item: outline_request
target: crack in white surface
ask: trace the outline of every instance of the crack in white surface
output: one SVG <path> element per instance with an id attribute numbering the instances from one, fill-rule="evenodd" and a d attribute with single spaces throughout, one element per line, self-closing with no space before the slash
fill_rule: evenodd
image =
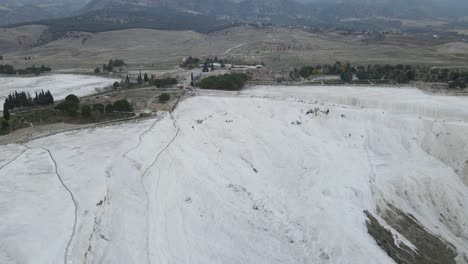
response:
<path id="1" fill-rule="evenodd" d="M 149 128 L 139 135 L 139 141 L 137 145 L 129 150 L 125 153 L 124 153 L 123 157 L 127 159 L 136 164 L 140 164 L 138 162 L 128 156 L 128 154 L 129 154 L 134 151 L 140 147 L 143 140 L 144 136 L 153 130 L 156 125 L 160 120 L 159 118 L 156 118 L 154 122 Z"/>
<path id="2" fill-rule="evenodd" d="M 173 121 L 173 125 L 176 130 L 176 132 L 174 136 L 173 137 L 163 149 L 158 153 L 153 161 L 145 170 L 141 176 L 141 181 L 145 191 L 146 201 L 146 214 L 148 231 L 146 234 L 146 250 L 147 254 L 148 264 L 151 264 L 151 259 L 149 249 L 149 237 L 148 235 L 150 226 L 149 215 L 149 196 L 147 188 L 145 186 L 144 182 L 143 182 L 145 177 L 151 168 L 153 168 L 157 163 L 161 155 L 171 146 L 178 136 L 180 132 L 180 128 L 178 128 L 176 124 L 177 122 L 176 120 L 173 116 L 171 112 L 168 113 Z M 157 180 L 155 190 L 157 194 L 157 192 L 158 188 L 161 177 L 158 177 Z"/>
<path id="3" fill-rule="evenodd" d="M 41 148 L 46 151 L 53 162 L 54 164 L 55 172 L 61 184 L 66 190 L 69 193 L 74 205 L 74 220 L 72 232 L 66 246 L 64 256 L 64 264 L 68 264 L 68 257 L 70 246 L 73 240 L 76 230 L 77 220 L 78 212 L 77 214 L 78 208 L 78 204 L 73 194 L 66 184 L 64 182 L 58 170 L 58 166 L 56 161 L 51 152 L 51 151 L 43 147 Z"/>
<path id="4" fill-rule="evenodd" d="M 0 171 L 1 170 L 17 160 L 18 158 L 27 152 L 30 148 L 24 145 L 21 145 L 26 148 L 26 149 L 17 155 L 12 159 L 0 167 Z"/>

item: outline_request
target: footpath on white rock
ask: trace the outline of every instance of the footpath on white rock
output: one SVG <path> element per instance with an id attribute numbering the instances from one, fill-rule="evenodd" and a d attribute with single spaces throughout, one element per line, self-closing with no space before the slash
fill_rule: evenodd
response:
<path id="1" fill-rule="evenodd" d="M 424 227 L 422 233 L 433 234 L 443 246 L 447 244 L 446 263 L 466 264 L 468 259 L 468 98 L 431 96 L 412 88 L 329 87 L 262 87 L 250 87 L 240 93 L 202 91 L 201 95 L 183 100 L 172 114 L 167 113 L 146 121 L 62 133 L 25 143 L 0 146 L 0 263 L 219 263 L 362 263 L 391 264 L 395 262 L 370 234 L 368 212 L 390 235 L 390 246 L 411 251 L 409 255 L 417 259 L 424 248 L 413 240 L 410 232 L 403 234 L 383 212 L 396 208 Z"/>

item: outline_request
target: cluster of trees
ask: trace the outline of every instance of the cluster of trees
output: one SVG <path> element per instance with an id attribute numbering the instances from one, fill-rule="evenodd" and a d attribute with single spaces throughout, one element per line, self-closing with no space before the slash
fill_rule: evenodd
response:
<path id="1" fill-rule="evenodd" d="M 53 105 L 54 103 L 54 98 L 50 92 L 49 90 L 45 92 L 43 91 L 42 91 L 38 94 L 36 91 L 35 98 L 33 99 L 33 103 L 37 105 Z"/>
<path id="2" fill-rule="evenodd" d="M 108 104 L 105 106 L 102 104 L 97 103 L 97 104 L 90 105 L 86 105 L 81 108 L 81 115 L 86 118 L 92 117 L 97 118 L 102 115 L 105 114 L 109 114 L 115 112 L 132 112 L 133 110 L 132 106 L 131 105 L 127 100 L 123 99 L 117 101 L 112 104 L 112 103 Z"/>
<path id="3" fill-rule="evenodd" d="M 114 112 L 133 112 L 133 107 L 128 101 L 124 99 L 116 101 L 105 106 L 102 104 L 85 105 L 80 108 L 80 99 L 75 95 L 71 94 L 66 97 L 64 101 L 58 104 L 55 108 L 60 111 L 65 113 L 71 116 L 77 116 L 80 110 L 82 116 L 86 118 L 93 116 L 97 117 L 98 116 L 106 113 L 106 114 Z"/>
<path id="4" fill-rule="evenodd" d="M 9 64 L 5 65 L 0 65 L 0 73 L 3 74 L 7 74 L 11 75 L 12 74 L 16 74 L 16 72 L 15 68 L 11 65 L 7 65 Z"/>
<path id="5" fill-rule="evenodd" d="M 80 100 L 76 95 L 70 94 L 65 99 L 65 100 L 56 105 L 55 109 L 60 110 L 58 111 L 64 112 L 71 116 L 76 116 L 80 107 Z"/>
<path id="6" fill-rule="evenodd" d="M 141 71 L 137 77 L 137 81 L 138 85 L 142 85 L 144 83 L 148 83 L 150 79 L 149 78 L 147 73 L 145 72 L 143 76 L 141 73 Z"/>
<path id="7" fill-rule="evenodd" d="M 376 80 L 380 80 L 382 79 L 389 80 L 400 83 L 407 83 L 416 80 L 416 75 L 415 71 L 411 65 L 404 65 L 400 64 L 395 66 L 391 65 L 373 65 L 375 66 L 368 65 L 367 67 L 361 66 L 354 68 L 354 73 L 359 80 L 367 80 L 371 79 Z"/>
<path id="8" fill-rule="evenodd" d="M 175 85 L 178 83 L 177 79 L 173 78 L 165 78 L 161 79 L 151 79 L 149 82 L 149 84 L 155 85 L 156 87 L 161 88 L 170 86 Z"/>
<path id="9" fill-rule="evenodd" d="M 97 117 L 98 117 L 104 114 L 105 113 L 110 113 L 114 110 L 109 108 L 106 112 L 106 109 L 104 105 L 102 104 L 97 103 L 90 106 L 91 105 L 86 105 L 81 108 L 81 114 L 83 117 L 88 118 L 92 116 Z M 110 104 L 111 106 L 113 105 L 111 104 Z"/>
<path id="10" fill-rule="evenodd" d="M 462 71 L 457 68 L 440 68 L 436 67 L 403 65 L 402 64 L 393 66 L 389 65 L 360 66 L 356 68 L 355 76 L 361 80 L 372 79 L 377 80 L 381 79 L 390 80 L 400 83 L 407 83 L 414 80 L 418 81 L 442 83 L 447 83 L 449 88 L 458 88 L 463 89 L 467 88 L 468 80 L 468 71 Z"/>
<path id="11" fill-rule="evenodd" d="M 3 115 L 4 119 L 2 124 L 2 128 L 8 127 L 8 122 L 11 116 L 10 111 L 15 108 L 24 107 L 34 106 L 39 105 L 54 105 L 54 99 L 50 91 L 45 91 L 47 92 L 41 91 L 40 93 L 36 93 L 33 99 L 30 94 L 25 92 L 15 92 L 8 95 L 5 100 L 3 107 Z"/>
<path id="12" fill-rule="evenodd" d="M 225 68 L 226 60 L 222 59 L 220 59 L 216 56 L 213 58 L 207 58 L 203 63 L 203 72 L 215 71 L 214 70 L 214 65 L 215 63 L 219 63 L 221 68 Z M 186 58 L 180 66 L 183 68 L 191 69 L 196 68 L 202 63 L 201 59 L 193 57 L 189 56 L 191 57 Z"/>
<path id="13" fill-rule="evenodd" d="M 116 60 L 111 61 L 113 60 L 110 60 L 109 65 L 111 65 L 113 67 L 122 67 L 126 65 L 126 64 L 123 59 L 114 59 Z"/>
<path id="14" fill-rule="evenodd" d="M 16 69 L 11 65 L 0 65 L 0 74 L 6 74 L 10 75 L 17 74 L 21 75 L 30 74 L 34 74 L 38 75 L 43 73 L 52 71 L 52 69 L 43 65 L 40 67 L 33 66 L 25 69 Z"/>
<path id="15" fill-rule="evenodd" d="M 123 59 L 110 59 L 108 63 L 102 65 L 102 68 L 96 67 L 94 70 L 95 73 L 108 72 L 114 72 L 114 68 L 122 67 L 126 65 L 126 64 Z"/>
<path id="16" fill-rule="evenodd" d="M 460 71 L 459 69 L 437 68 L 431 68 L 426 70 L 426 74 L 422 75 L 423 81 L 432 82 L 441 82 L 448 83 L 449 88 L 458 88 L 463 89 L 467 88 L 468 80 L 468 71 Z"/>
<path id="17" fill-rule="evenodd" d="M 50 91 L 45 91 L 47 92 L 42 91 L 38 93 L 36 91 L 34 98 L 28 93 L 24 92 L 16 92 L 9 94 L 5 100 L 4 104 L 9 108 L 7 109 L 12 109 L 22 107 L 34 106 L 39 105 L 54 105 L 54 99 Z"/>
<path id="18" fill-rule="evenodd" d="M 304 78 L 308 78 L 314 75 L 328 75 L 326 74 L 340 75 L 341 79 L 346 82 L 352 81 L 354 77 L 360 80 L 386 80 L 399 83 L 407 83 L 411 81 L 418 81 L 442 83 L 448 84 L 449 88 L 457 88 L 464 89 L 468 87 L 468 71 L 463 71 L 458 68 L 447 68 L 433 67 L 418 65 L 417 66 L 397 64 L 399 65 L 381 65 L 353 66 L 348 63 L 344 64 L 340 62 L 337 62 L 333 65 L 304 66 L 299 69 L 295 69 L 290 74 L 291 78 L 295 79 Z"/>
<path id="19" fill-rule="evenodd" d="M 140 73 L 137 77 L 136 83 L 139 85 L 146 84 L 153 85 L 159 88 L 169 87 L 178 83 L 178 80 L 174 78 L 166 78 L 158 79 L 153 75 L 152 74 L 150 78 L 146 72 L 144 74 Z M 124 82 L 127 86 L 131 86 L 132 84 L 130 77 L 127 75 Z M 114 88 L 118 88 L 119 86 L 114 85 Z"/>
<path id="20" fill-rule="evenodd" d="M 190 56 L 184 60 L 180 66 L 183 68 L 193 69 L 194 68 L 198 67 L 201 61 L 200 59 L 195 57 Z"/>
<path id="21" fill-rule="evenodd" d="M 348 63 L 344 64 L 340 62 L 336 62 L 334 65 L 330 65 L 304 66 L 298 70 L 296 69 L 290 74 L 294 78 L 302 77 L 304 78 L 308 78 L 313 75 L 325 75 L 329 74 L 334 75 L 340 75 L 341 81 L 350 82 L 353 80 L 354 76 L 360 80 L 389 80 L 401 83 L 407 83 L 416 79 L 417 75 L 416 76 L 417 69 L 410 65 L 378 65 L 358 66 L 353 66 Z M 419 69 L 418 72 L 422 72 Z"/>
<path id="22" fill-rule="evenodd" d="M 225 68 L 225 63 L 226 63 L 224 59 L 218 59 L 218 58 L 216 55 L 214 59 L 208 58 L 204 62 L 202 71 L 205 72 L 214 71 L 215 69 L 214 65 L 215 63 L 219 63 L 220 64 L 220 68 Z"/>
<path id="23" fill-rule="evenodd" d="M 352 66 L 348 63 L 346 64 L 342 64 L 342 63 L 338 61 L 333 65 L 326 64 L 313 66 L 304 66 L 300 68 L 300 70 L 295 69 L 294 72 L 296 76 L 300 76 L 304 78 L 307 78 L 313 75 L 321 75 L 325 74 L 325 75 L 329 74 L 334 75 L 339 75 L 345 72 L 348 72 L 352 70 Z"/>
<path id="24" fill-rule="evenodd" d="M 246 74 L 240 73 L 235 74 L 227 74 L 219 76 L 212 76 L 204 79 L 199 82 L 198 85 L 201 89 L 228 90 L 241 90 L 249 78 Z"/>

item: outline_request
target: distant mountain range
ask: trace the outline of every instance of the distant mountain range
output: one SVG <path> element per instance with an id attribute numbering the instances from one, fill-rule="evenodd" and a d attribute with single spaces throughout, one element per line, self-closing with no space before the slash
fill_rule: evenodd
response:
<path id="1" fill-rule="evenodd" d="M 345 17 L 358 17 L 375 16 L 379 15 L 391 17 L 422 17 L 432 15 L 432 11 L 431 0 L 357 0 L 335 1 L 310 1 L 304 0 L 300 2 L 295 0 L 245 0 L 241 1 L 219 0 L 108 0 L 93 0 L 81 11 L 85 13 L 91 11 L 111 9 L 117 6 L 140 7 L 163 7 L 181 11 L 214 16 L 221 19 L 229 19 L 233 21 L 252 22 L 269 22 L 277 24 L 291 24 L 322 21 L 327 22 Z"/>
<path id="2" fill-rule="evenodd" d="M 136 27 L 171 29 L 191 29 L 199 31 L 206 31 L 215 30 L 236 23 L 269 23 L 279 25 L 339 25 L 342 18 L 367 18 L 371 17 L 404 18 L 408 19 L 431 18 L 435 16 L 451 16 L 456 13 L 464 16 L 468 6 L 460 0 L 433 0 L 320 0 L 172 0 L 2 0 L 6 3 L 0 4 L 0 25 L 40 20 L 42 24 L 51 25 L 57 30 L 65 31 L 70 30 L 97 31 Z M 367 26 L 372 28 L 372 23 Z"/>
<path id="3" fill-rule="evenodd" d="M 0 25 L 14 24 L 17 23 L 62 17 L 73 15 L 76 11 L 84 7 L 90 0 L 0 0 Z"/>

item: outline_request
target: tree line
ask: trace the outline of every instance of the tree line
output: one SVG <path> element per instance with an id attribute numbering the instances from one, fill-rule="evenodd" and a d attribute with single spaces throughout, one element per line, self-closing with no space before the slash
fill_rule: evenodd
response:
<path id="1" fill-rule="evenodd" d="M 24 91 L 20 92 L 15 91 L 15 92 L 8 95 L 5 100 L 3 107 L 3 119 L 2 128 L 6 128 L 9 124 L 8 122 L 11 116 L 10 111 L 15 108 L 34 106 L 41 105 L 41 106 L 50 105 L 54 105 L 54 98 L 49 91 L 44 92 L 43 90 L 38 93 L 36 92 L 33 99 L 30 94 Z"/>
<path id="2" fill-rule="evenodd" d="M 183 68 L 187 68 L 190 69 L 197 68 L 201 61 L 200 59 L 195 57 L 189 56 L 188 58 L 184 59 L 181 65 L 179 65 Z"/>
<path id="3" fill-rule="evenodd" d="M 302 66 L 299 70 L 295 69 L 291 76 L 296 78 L 300 77 L 307 78 L 314 75 L 340 75 L 340 78 L 347 83 L 353 80 L 354 76 L 360 80 L 382 80 L 380 79 L 391 80 L 400 83 L 406 83 L 415 80 L 416 76 L 415 69 L 410 65 L 379 65 L 357 66 L 353 66 L 349 63 L 341 63 L 339 61 L 332 65 L 327 64 L 312 66 Z"/>
<path id="4" fill-rule="evenodd" d="M 100 67 L 96 67 L 94 70 L 95 73 L 108 72 L 114 72 L 114 68 L 122 67 L 126 65 L 125 61 L 122 59 L 110 59 L 108 63 L 107 64 L 103 64 L 101 68 Z"/>
<path id="5" fill-rule="evenodd" d="M 353 66 L 349 63 L 342 63 L 338 61 L 334 65 L 327 64 L 312 66 L 304 66 L 299 69 L 295 69 L 290 73 L 291 79 L 309 78 L 314 75 L 339 75 L 341 80 L 345 82 L 349 82 L 353 81 L 354 77 L 360 80 L 386 80 L 399 83 L 408 83 L 411 81 L 438 82 L 447 83 L 450 88 L 466 88 L 468 81 L 468 71 L 462 71 L 456 68 L 451 69 L 447 68 L 441 68 L 418 65 L 414 66 L 401 64 L 395 65 L 381 65 Z"/>
<path id="6" fill-rule="evenodd" d="M 40 74 L 52 71 L 52 69 L 43 65 L 40 67 L 33 66 L 25 69 L 16 69 L 11 65 L 5 64 L 7 65 L 0 65 L 0 74 L 15 75 L 17 74 L 22 75 L 31 74 L 40 75 Z"/>
<path id="7" fill-rule="evenodd" d="M 178 80 L 174 78 L 164 78 L 158 79 L 157 77 L 156 79 L 154 75 L 149 76 L 146 72 L 143 74 L 140 72 L 136 79 L 136 84 L 141 85 L 146 84 L 153 85 L 159 88 L 169 87 L 170 86 L 178 84 Z M 130 87 L 134 84 L 135 84 L 129 76 L 127 75 L 123 83 L 125 86 Z M 120 87 L 120 84 L 114 84 L 114 88 L 116 88 Z"/>
<path id="8" fill-rule="evenodd" d="M 39 105 L 54 105 L 54 98 L 49 90 L 45 92 L 42 90 L 40 93 L 36 92 L 34 98 L 28 93 L 23 91 L 19 92 L 15 91 L 15 92 L 8 95 L 5 100 L 4 105 L 6 105 L 8 109 L 12 109 L 22 107 L 34 106 Z"/>
<path id="9" fill-rule="evenodd" d="M 468 80 L 468 71 L 462 71 L 458 69 L 452 68 L 454 69 L 442 68 L 431 68 L 426 70 L 426 74 L 421 77 L 422 81 L 431 82 L 441 82 L 448 83 L 449 88 L 458 88 L 462 89 L 467 88 Z"/>
<path id="10" fill-rule="evenodd" d="M 205 72 L 213 71 L 214 69 L 214 65 L 215 63 L 219 64 L 221 68 L 224 68 L 226 63 L 227 63 L 227 60 L 223 59 L 221 59 L 216 56 L 213 58 L 206 58 L 203 62 L 203 63 L 201 59 L 195 57 L 189 56 L 188 58 L 184 59 L 184 60 L 180 66 L 180 67 L 189 69 L 198 68 L 200 64 L 203 64 L 202 69 L 204 73 Z"/>
<path id="11" fill-rule="evenodd" d="M 197 85 L 202 89 L 225 90 L 241 90 L 249 78 L 246 74 L 242 73 L 236 73 L 234 74 L 228 74 L 217 76 L 211 76 L 201 80 Z"/>
<path id="12" fill-rule="evenodd" d="M 115 101 L 114 103 L 110 103 L 105 106 L 102 104 L 96 103 L 98 104 L 80 106 L 81 102 L 79 98 L 75 94 L 71 94 L 66 97 L 64 101 L 60 102 L 55 108 L 55 109 L 73 117 L 77 116 L 80 111 L 81 116 L 87 118 L 92 116 L 97 117 L 102 114 L 107 114 L 115 112 L 133 112 L 133 107 L 127 100 L 123 99 Z"/>

